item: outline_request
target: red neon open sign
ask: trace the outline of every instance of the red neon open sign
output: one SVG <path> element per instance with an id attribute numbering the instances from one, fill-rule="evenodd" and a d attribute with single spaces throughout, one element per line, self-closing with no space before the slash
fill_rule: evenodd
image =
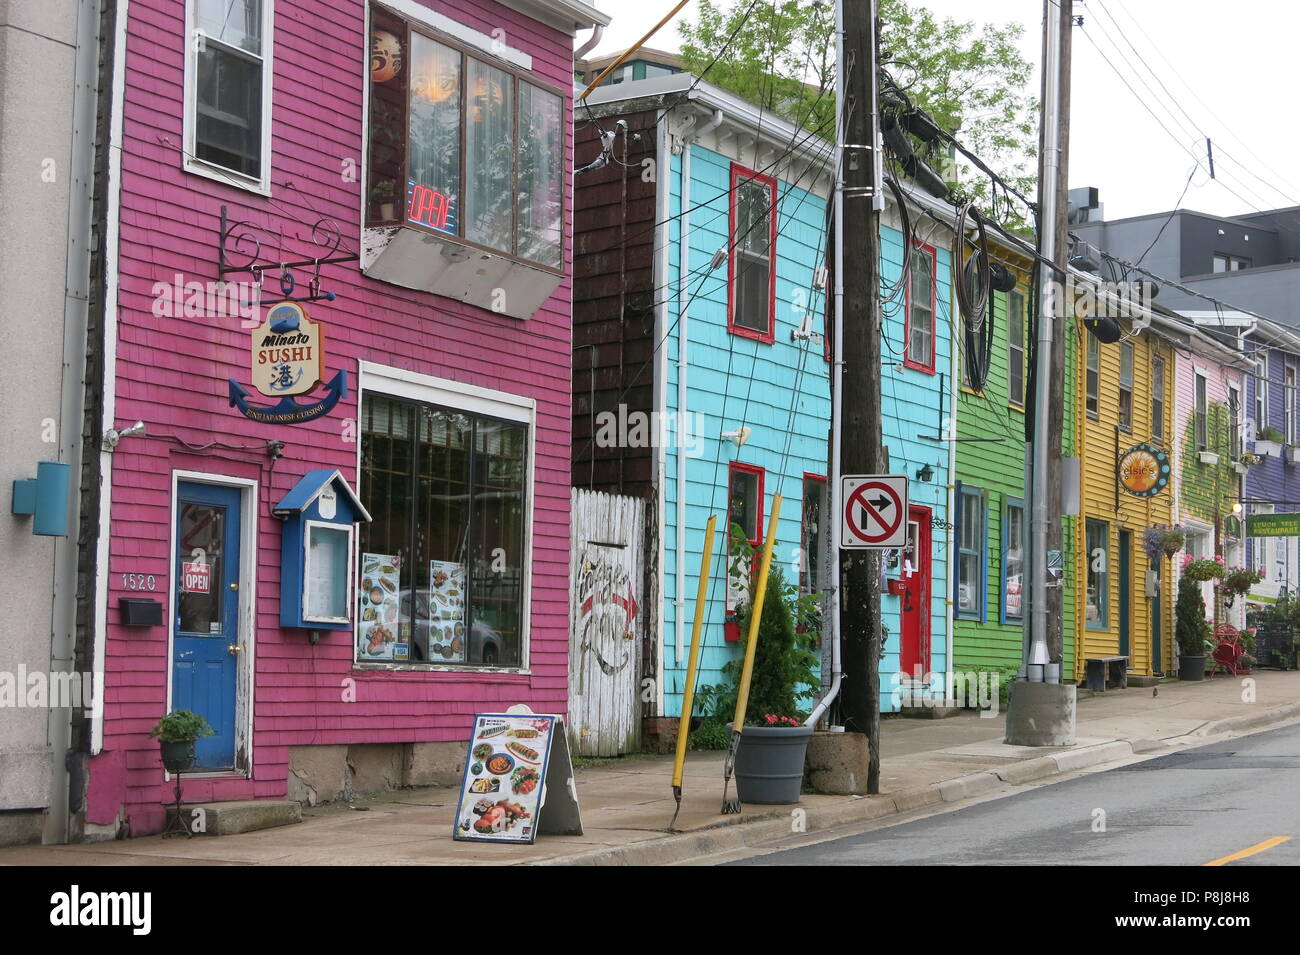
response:
<path id="1" fill-rule="evenodd" d="M 451 199 L 446 195 L 418 183 L 412 183 L 408 191 L 407 212 L 407 219 L 441 230 L 447 230 L 451 209 Z"/>

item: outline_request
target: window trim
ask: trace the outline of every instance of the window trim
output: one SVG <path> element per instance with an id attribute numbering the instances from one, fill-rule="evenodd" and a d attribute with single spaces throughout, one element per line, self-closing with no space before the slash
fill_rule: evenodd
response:
<path id="1" fill-rule="evenodd" d="M 801 482 L 801 505 L 800 534 L 801 562 L 799 588 L 800 592 L 804 591 L 802 579 L 805 574 L 807 565 L 806 530 L 802 505 L 806 492 L 806 485 L 810 482 L 821 485 L 822 493 L 820 502 L 821 514 L 823 526 L 821 533 L 824 544 L 826 540 L 827 509 L 829 485 L 826 475 L 803 471 Z M 811 580 L 807 593 L 813 593 L 819 590 L 820 580 Z"/>
<path id="2" fill-rule="evenodd" d="M 1109 589 L 1111 580 L 1110 563 L 1110 526 L 1109 522 L 1090 517 L 1085 519 L 1084 536 L 1084 554 L 1085 564 L 1083 606 L 1086 630 L 1105 631 L 1110 630 L 1109 617 Z M 1104 536 L 1105 569 L 1102 573 L 1104 584 L 1098 590 L 1099 621 L 1094 622 L 1087 619 L 1087 579 L 1091 569 L 1092 552 L 1088 545 L 1088 533 L 1089 525 L 1095 525 L 1100 527 Z"/>
<path id="3" fill-rule="evenodd" d="M 904 366 L 932 375 L 936 374 L 937 322 L 937 251 L 933 246 L 914 239 L 908 253 L 909 257 L 919 251 L 930 258 L 931 297 L 930 308 L 931 317 L 930 334 L 930 355 L 928 365 L 917 362 L 910 357 L 910 339 L 912 323 L 912 280 L 910 275 L 905 292 L 903 359 Z"/>
<path id="4" fill-rule="evenodd" d="M 1001 553 L 1001 566 L 1000 570 L 1001 584 L 999 621 L 1002 625 L 1023 626 L 1026 618 L 1024 609 L 1026 600 L 1025 585 L 1028 579 L 1027 541 L 1026 525 L 1027 511 L 1025 499 L 1004 494 L 1002 506 L 1002 520 L 1000 545 Z M 1007 609 L 1007 572 L 1008 514 L 1013 507 L 1020 511 L 1021 531 L 1021 579 L 1021 612 L 1017 615 L 1010 614 Z"/>
<path id="5" fill-rule="evenodd" d="M 1255 361 L 1254 373 L 1254 410 L 1256 414 L 1255 430 L 1257 438 L 1269 426 L 1268 377 L 1268 357 L 1266 353 Z"/>
<path id="6" fill-rule="evenodd" d="M 414 661 L 401 662 L 361 661 L 356 659 L 357 619 L 349 632 L 352 642 L 352 670 L 357 671 L 409 671 L 446 673 L 452 675 L 475 673 L 503 676 L 531 674 L 531 629 L 535 511 L 537 507 L 536 474 L 538 435 L 536 399 L 427 375 L 360 359 L 358 366 L 357 409 L 362 408 L 366 392 L 435 405 L 524 425 L 528 428 L 526 467 L 521 591 L 523 595 L 520 632 L 520 666 L 512 667 L 438 664 Z M 361 467 L 361 441 L 356 440 L 355 471 L 359 491 Z M 359 566 L 361 534 L 354 534 L 354 566 Z"/>
<path id="7" fill-rule="evenodd" d="M 1286 445 L 1295 446 L 1300 438 L 1297 433 L 1297 417 L 1295 407 L 1296 403 L 1295 398 L 1297 382 L 1300 378 L 1300 372 L 1295 364 L 1288 359 L 1284 364 L 1283 387 L 1283 393 L 1285 401 L 1284 412 L 1284 425 L 1283 432 L 1286 437 Z"/>
<path id="8" fill-rule="evenodd" d="M 1152 406 L 1151 432 L 1152 438 L 1164 442 L 1165 438 L 1165 421 L 1167 401 L 1167 387 L 1168 365 L 1163 355 L 1153 354 L 1151 358 L 1151 384 Z M 1155 412 L 1157 403 L 1159 404 L 1160 413 L 1158 417 Z M 1155 371 L 1159 369 L 1158 379 Z M 1157 379 L 1160 385 L 1157 391 Z"/>
<path id="9" fill-rule="evenodd" d="M 955 544 L 957 565 L 953 583 L 953 604 L 954 616 L 958 619 L 986 623 L 988 603 L 988 494 L 986 489 L 958 482 L 956 486 L 956 527 Z M 977 555 L 979 560 L 978 610 L 962 610 L 960 604 L 961 570 L 962 556 Z M 976 499 L 980 502 L 980 530 L 978 551 L 961 547 L 961 540 L 964 512 L 967 505 L 967 498 Z"/>
<path id="10" fill-rule="evenodd" d="M 1194 371 L 1193 390 L 1193 414 L 1194 438 L 1198 451 L 1210 451 L 1209 415 L 1210 405 L 1208 386 L 1208 377 L 1205 372 L 1198 368 Z"/>
<path id="11" fill-rule="evenodd" d="M 728 229 L 727 234 L 728 254 L 727 324 L 729 333 L 767 344 L 775 343 L 776 305 L 777 239 L 778 235 L 779 189 L 776 179 L 757 172 L 733 161 L 730 165 L 728 203 Z M 768 306 L 768 329 L 766 333 L 738 324 L 735 320 L 735 310 L 738 245 L 736 237 L 739 183 L 752 181 L 768 188 L 771 198 L 769 221 L 768 261 L 769 271 Z"/>
<path id="12" fill-rule="evenodd" d="M 1134 393 L 1134 388 L 1136 357 L 1134 346 L 1131 342 L 1121 342 L 1119 356 L 1117 410 L 1117 422 L 1120 429 L 1131 434 L 1133 430 L 1133 415 L 1135 402 Z M 1124 418 L 1124 410 L 1123 395 L 1127 390 L 1128 396 L 1128 411 L 1127 422 Z M 1125 355 L 1127 355 L 1129 368 L 1127 387 L 1125 383 L 1124 372 Z"/>
<path id="13" fill-rule="evenodd" d="M 274 0 L 262 0 L 262 78 L 260 179 L 255 178 L 201 158 L 197 157 L 197 99 L 196 0 L 185 0 L 184 67 L 182 117 L 182 172 L 207 178 L 223 184 L 267 197 L 271 196 L 273 86 L 274 82 Z"/>
<path id="14" fill-rule="evenodd" d="M 1024 412 L 1027 405 L 1028 370 L 1027 365 L 1027 298 L 1018 286 L 1005 294 L 1007 325 L 1008 404 L 1013 409 Z M 1013 349 L 1010 332 L 1011 326 L 1010 322 L 1013 311 L 1013 302 L 1017 298 L 1020 303 L 1019 312 L 1021 335 L 1020 350 L 1021 391 L 1020 400 L 1017 401 L 1011 391 L 1011 367 Z"/>
<path id="15" fill-rule="evenodd" d="M 1101 352 L 1100 343 L 1095 336 L 1085 333 L 1086 342 L 1084 352 L 1085 361 L 1084 382 L 1085 416 L 1092 420 L 1100 420 L 1100 380 Z M 1096 385 L 1095 390 L 1089 391 L 1090 382 L 1089 378 L 1090 374 L 1095 376 Z M 1094 368 L 1092 361 L 1094 354 L 1096 358 L 1096 363 Z M 1089 400 L 1094 404 L 1093 408 L 1088 407 Z"/>
<path id="16" fill-rule="evenodd" d="M 572 173 L 565 171 L 562 156 L 559 182 L 560 216 L 559 267 L 520 256 L 512 250 L 518 246 L 519 102 L 519 84 L 526 83 L 556 97 L 560 100 L 560 131 L 562 144 L 572 141 L 565 125 L 572 126 L 571 95 L 517 64 L 513 57 L 495 55 L 490 49 L 482 49 L 469 39 L 459 37 L 427 22 L 382 3 L 388 16 L 402 21 L 407 29 L 405 57 L 410 58 L 410 34 L 418 33 L 426 39 L 454 50 L 461 56 L 460 148 L 461 192 L 458 200 L 463 208 L 468 180 L 466 98 L 468 94 L 467 59 L 472 58 L 485 65 L 510 75 L 515 83 L 512 92 L 512 124 L 515 146 L 511 176 L 514 199 L 511 212 L 511 251 L 479 243 L 461 234 L 451 234 L 407 218 L 407 189 L 403 187 L 395 199 L 399 228 L 406 228 L 555 275 L 563 277 L 571 240 L 567 223 L 570 210 L 569 191 L 572 185 Z M 361 180 L 362 231 L 389 226 L 369 225 L 369 192 L 370 188 L 369 147 L 371 132 L 371 75 L 363 57 L 361 74 L 364 91 L 362 152 L 364 165 Z M 409 125 L 411 92 L 408 84 L 405 107 L 407 147 L 402 162 L 402 177 L 409 181 Z M 366 4 L 367 32 L 373 29 L 373 1 Z M 512 53 L 512 48 L 504 47 L 503 54 Z"/>
<path id="17" fill-rule="evenodd" d="M 757 492 L 755 537 L 747 538 L 751 546 L 759 547 L 763 539 L 764 527 L 763 517 L 764 501 L 765 469 L 760 466 L 732 460 L 729 464 L 728 475 L 727 511 L 727 540 L 730 541 L 730 533 L 731 477 L 733 473 L 739 472 L 751 474 L 757 476 Z"/>
<path id="18" fill-rule="evenodd" d="M 1229 453 L 1234 461 L 1240 458 L 1243 448 L 1243 418 L 1242 389 L 1238 382 L 1229 382 L 1226 387 L 1230 421 L 1229 428 Z"/>

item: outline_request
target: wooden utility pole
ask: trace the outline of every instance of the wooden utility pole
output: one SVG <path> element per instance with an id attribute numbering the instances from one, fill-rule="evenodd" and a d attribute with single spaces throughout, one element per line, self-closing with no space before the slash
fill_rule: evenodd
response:
<path id="1" fill-rule="evenodd" d="M 1060 21 L 1058 100 L 1059 130 L 1059 157 L 1058 176 L 1051 193 L 1056 205 L 1056 234 L 1054 262 L 1059 269 L 1058 278 L 1063 279 L 1069 255 L 1068 190 L 1071 55 L 1073 22 L 1070 0 L 1064 0 Z M 1048 457 L 1048 505 L 1053 519 L 1048 529 L 1047 544 L 1049 550 L 1063 552 L 1062 436 L 1064 432 L 1064 400 L 1055 400 L 1050 403 Z M 1063 603 L 1063 587 L 1048 588 L 1047 642 L 1050 661 L 1060 667 L 1064 662 Z M 1054 391 L 1063 395 L 1065 379 L 1065 324 L 1062 318 L 1053 337 L 1050 380 Z"/>
<path id="2" fill-rule="evenodd" d="M 881 412 L 881 319 L 879 293 L 879 219 L 876 176 L 876 2 L 840 0 L 843 29 L 844 71 L 836 80 L 843 85 L 845 124 L 840 131 L 843 143 L 840 239 L 843 290 L 842 351 L 842 421 L 838 436 L 842 474 L 877 474 L 883 471 Z M 867 788 L 873 794 L 879 791 L 880 646 L 881 642 L 879 551 L 854 549 L 841 551 L 843 598 L 839 605 L 844 673 L 841 709 L 846 731 L 866 733 L 870 747 Z"/>

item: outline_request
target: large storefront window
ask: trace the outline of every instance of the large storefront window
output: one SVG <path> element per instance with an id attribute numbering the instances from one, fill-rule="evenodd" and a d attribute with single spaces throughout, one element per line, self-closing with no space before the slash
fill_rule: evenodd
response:
<path id="1" fill-rule="evenodd" d="M 517 667 L 523 662 L 524 563 L 528 427 L 416 401 L 366 392 L 361 412 L 361 499 L 374 520 L 361 526 L 361 556 L 358 567 L 357 661 Z"/>
<path id="2" fill-rule="evenodd" d="M 563 260 L 562 229 L 564 169 L 564 100 L 560 93 L 526 80 L 525 75 L 493 65 L 449 37 L 427 33 L 372 7 L 369 156 L 367 225 L 405 224 L 454 236 L 469 244 L 559 270 Z"/>

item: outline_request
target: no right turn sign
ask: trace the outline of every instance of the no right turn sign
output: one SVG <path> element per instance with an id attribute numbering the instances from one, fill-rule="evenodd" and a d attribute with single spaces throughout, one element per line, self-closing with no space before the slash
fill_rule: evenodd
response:
<path id="1" fill-rule="evenodd" d="M 907 537 L 908 479 L 906 475 L 854 475 L 841 477 L 841 546 L 845 548 L 888 549 L 905 546 Z"/>

